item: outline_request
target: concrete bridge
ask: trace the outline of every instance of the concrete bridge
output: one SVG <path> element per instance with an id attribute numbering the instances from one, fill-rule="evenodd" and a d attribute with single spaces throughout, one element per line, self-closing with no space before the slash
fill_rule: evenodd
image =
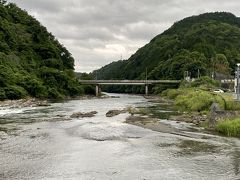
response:
<path id="1" fill-rule="evenodd" d="M 148 86 L 152 84 L 178 84 L 181 82 L 178 80 L 80 80 L 78 81 L 82 84 L 96 85 L 96 96 L 98 96 L 100 91 L 100 85 L 145 85 L 145 95 L 148 95 Z"/>

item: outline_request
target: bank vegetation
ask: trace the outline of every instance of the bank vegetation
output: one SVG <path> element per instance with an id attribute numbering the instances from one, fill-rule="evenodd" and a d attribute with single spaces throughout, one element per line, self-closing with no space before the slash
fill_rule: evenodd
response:
<path id="1" fill-rule="evenodd" d="M 175 110 L 176 110 L 182 113 L 191 115 L 196 113 L 200 116 L 205 115 L 209 119 L 213 112 L 211 112 L 211 107 L 214 103 L 218 105 L 220 110 L 219 111 L 219 115 L 216 111 L 216 124 L 214 129 L 221 134 L 229 136 L 235 136 L 240 137 L 240 120 L 238 117 L 240 110 L 240 102 L 234 100 L 232 94 L 222 93 L 216 93 L 212 91 L 218 87 L 218 82 L 213 80 L 208 77 L 202 77 L 193 83 L 183 82 L 178 89 L 169 89 L 162 92 L 160 96 L 173 100 Z M 203 126 L 206 126 L 206 123 L 202 123 Z"/>

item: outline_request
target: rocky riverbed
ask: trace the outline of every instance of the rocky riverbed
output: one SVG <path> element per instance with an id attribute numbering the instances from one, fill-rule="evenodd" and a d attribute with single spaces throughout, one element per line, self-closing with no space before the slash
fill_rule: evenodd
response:
<path id="1" fill-rule="evenodd" d="M 14 100 L 6 100 L 0 101 L 0 108 L 3 107 L 19 108 L 26 107 L 32 107 L 45 106 L 49 106 L 54 102 L 60 102 L 74 100 L 80 100 L 97 99 L 114 98 L 119 98 L 119 96 L 110 95 L 104 94 L 101 95 L 103 96 L 99 96 L 97 97 L 93 95 L 86 95 L 80 96 L 73 98 L 71 97 L 67 97 L 63 100 L 57 100 L 59 101 L 53 100 L 48 100 L 40 99 L 36 98 L 28 97 L 24 99 Z"/>
<path id="2" fill-rule="evenodd" d="M 114 94 L 119 97 L 118 99 L 112 98 L 73 100 L 55 103 L 51 103 L 50 106 L 44 106 L 13 108 L 6 108 L 0 110 L 0 155 L 0 179 L 98 179 L 149 179 L 153 180 L 164 179 L 199 179 L 203 180 L 214 179 L 223 180 L 227 179 L 234 180 L 238 179 L 240 172 L 240 142 L 238 139 L 221 137 L 206 133 L 192 123 L 188 123 L 168 120 L 170 116 L 176 112 L 165 104 L 160 104 L 157 102 L 151 102 L 141 96 L 129 95 L 122 95 Z M 85 114 L 94 111 L 98 112 L 92 117 L 69 118 L 72 114 L 77 113 Z M 130 113 L 121 113 L 110 117 L 106 117 L 107 112 L 114 110 L 122 111 L 127 108 Z M 143 115 L 134 113 L 139 109 L 143 114 L 146 109 L 150 110 Z"/>
<path id="3" fill-rule="evenodd" d="M 25 98 L 27 99 L 13 100 L 8 100 L 0 101 L 0 108 L 6 107 L 11 108 L 16 108 L 31 107 L 46 106 L 50 106 L 50 105 L 49 101 L 45 100 L 41 100 L 36 98 Z"/>
<path id="4" fill-rule="evenodd" d="M 211 113 L 205 112 L 179 112 L 175 110 L 172 108 L 174 103 L 172 100 L 163 98 L 159 96 L 148 96 L 144 98 L 148 99 L 151 102 L 156 104 L 156 109 L 151 111 L 151 107 L 146 108 L 144 112 L 145 112 L 144 115 L 148 114 L 151 118 L 152 117 L 167 119 L 173 121 L 189 123 L 193 124 L 197 126 L 202 126 L 207 127 L 211 118 Z M 219 121 L 227 119 L 231 119 L 239 116 L 240 112 L 238 111 L 234 111 L 218 109 L 216 113 L 214 113 L 214 115 L 215 121 Z M 163 117 L 160 116 L 164 114 L 164 112 L 163 112 L 159 114 L 157 111 L 157 106 L 164 108 L 164 107 L 168 110 L 170 110 L 170 113 L 166 112 L 167 115 Z"/>

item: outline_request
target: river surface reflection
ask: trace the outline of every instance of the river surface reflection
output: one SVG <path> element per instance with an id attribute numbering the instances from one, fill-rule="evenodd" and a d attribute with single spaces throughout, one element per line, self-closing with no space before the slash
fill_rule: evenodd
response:
<path id="1" fill-rule="evenodd" d="M 182 130 L 185 135 L 159 132 L 124 123 L 125 119 L 130 114 L 123 114 L 110 118 L 105 117 L 106 112 L 113 109 L 122 109 L 128 106 L 152 106 L 157 105 L 140 96 L 114 94 L 114 96 L 120 96 L 120 98 L 114 98 L 83 100 L 74 100 L 61 103 L 54 103 L 47 107 L 34 107 L 16 109 L 4 108 L 0 109 L 0 153 L 0 179 L 78 179 L 89 180 L 98 179 L 102 180 L 115 179 L 124 180 L 129 179 L 133 180 L 186 179 L 240 179 L 240 139 L 228 138 L 206 134 L 200 131 L 194 132 L 188 130 L 187 125 L 170 122 L 166 120 L 159 120 L 161 122 Z M 88 112 L 90 111 L 97 111 L 96 116 L 91 118 L 71 119 L 70 116 L 73 112 Z"/>

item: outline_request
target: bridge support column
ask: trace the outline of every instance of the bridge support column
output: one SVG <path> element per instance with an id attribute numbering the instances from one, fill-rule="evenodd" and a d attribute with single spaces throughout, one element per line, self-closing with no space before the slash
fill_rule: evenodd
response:
<path id="1" fill-rule="evenodd" d="M 99 96 L 99 92 L 100 88 L 98 84 L 96 86 L 96 96 Z"/>
<path id="2" fill-rule="evenodd" d="M 145 84 L 145 95 L 148 95 L 148 86 L 149 85 Z"/>

